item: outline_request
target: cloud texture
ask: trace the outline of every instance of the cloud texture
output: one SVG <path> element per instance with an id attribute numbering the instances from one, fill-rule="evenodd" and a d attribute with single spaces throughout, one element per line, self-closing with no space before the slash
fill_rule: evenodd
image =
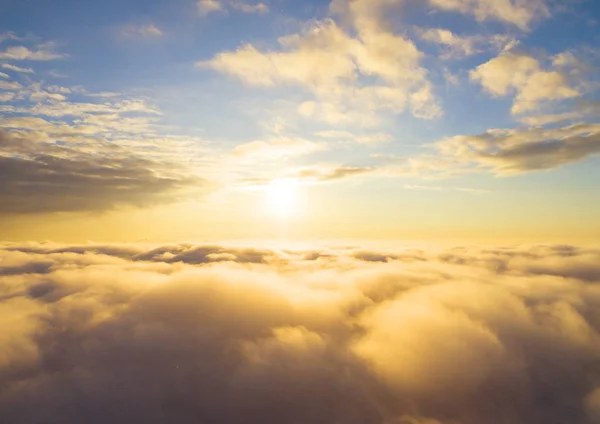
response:
<path id="1" fill-rule="evenodd" d="M 416 117 L 430 119 L 441 115 L 442 111 L 425 70 L 420 63 L 422 54 L 411 40 L 392 32 L 383 16 L 389 7 L 400 6 L 402 2 L 397 0 L 377 1 L 368 2 L 363 0 L 334 0 L 330 6 L 332 15 L 349 22 L 356 34 L 352 34 L 332 19 L 328 19 L 307 24 L 301 32 L 278 38 L 278 49 L 271 51 L 263 51 L 251 44 L 241 45 L 237 50 L 221 52 L 210 60 L 197 62 L 197 66 L 211 69 L 236 77 L 248 85 L 261 87 L 288 86 L 300 86 L 313 94 L 314 98 L 301 103 L 298 107 L 299 114 L 336 124 L 358 121 L 371 125 L 378 122 L 378 113 L 384 111 L 398 114 L 408 109 Z"/>
<path id="2" fill-rule="evenodd" d="M 10 132 L 0 129 L 0 214 L 11 214 L 82 211 L 102 211 L 125 205 L 144 205 L 173 201 L 179 189 L 201 181 L 197 178 L 182 176 L 176 165 L 143 157 L 102 139 L 94 139 L 88 143 L 58 143 L 54 140 L 41 140 L 30 133 L 15 131 Z M 73 133 L 74 138 L 82 134 Z"/>
<path id="3" fill-rule="evenodd" d="M 598 332 L 600 328 L 600 249 L 567 246 L 538 246 L 526 248 L 456 248 L 444 251 L 407 249 L 369 250 L 346 247 L 293 250 L 184 244 L 160 246 L 128 245 L 69 245 L 37 244 L 4 245 L 0 251 L 0 344 L 0 421 L 14 423 L 198 423 L 403 423 L 408 424 L 597 423 L 600 416 L 600 354 Z"/>

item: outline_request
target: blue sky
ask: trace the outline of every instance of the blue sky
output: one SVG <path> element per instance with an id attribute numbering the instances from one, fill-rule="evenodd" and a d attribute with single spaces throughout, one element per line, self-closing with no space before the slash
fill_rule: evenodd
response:
<path id="1" fill-rule="evenodd" d="M 347 230 L 336 230 L 325 236 L 369 236 L 442 233 L 529 234 L 540 238 L 554 233 L 598 236 L 600 168 L 599 79 L 600 6 L 595 1 L 497 0 L 405 0 L 263 1 L 208 0 L 146 1 L 6 1 L 0 5 L 0 125 L 5 131 L 1 154 L 18 169 L 2 192 L 14 206 L 1 211 L 20 223 L 44 213 L 49 222 L 69 214 L 81 220 L 90 212 L 118 218 L 128 213 L 193 203 L 194 212 L 209 216 L 199 225 L 221 235 L 213 210 L 239 224 L 240 234 L 263 218 L 234 219 L 240 208 L 259 211 L 278 180 L 294 181 L 285 189 L 302 191 L 311 202 L 303 205 L 304 224 L 293 227 L 306 234 L 306 227 L 330 228 L 340 214 L 356 208 Z M 50 168 L 49 156 L 81 167 L 86 178 L 101 178 L 88 165 L 102 159 L 103 175 L 131 166 L 131 193 L 108 181 L 81 191 L 103 199 L 95 202 L 69 188 L 68 176 Z M 39 185 L 39 176 L 21 172 L 33 164 L 57 177 L 50 191 Z M 38 143 L 44 158 L 23 147 L 26 141 Z"/>

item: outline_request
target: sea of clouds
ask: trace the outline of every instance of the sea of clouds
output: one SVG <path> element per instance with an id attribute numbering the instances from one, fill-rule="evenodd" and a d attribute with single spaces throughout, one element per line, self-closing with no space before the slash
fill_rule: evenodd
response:
<path id="1" fill-rule="evenodd" d="M 153 246 L 140 244 L 102 245 L 60 245 L 48 243 L 0 244 L 0 423 L 80 424 L 195 423 L 571 424 L 600 423 L 600 248 L 554 245 L 518 247 L 462 247 L 424 250 L 396 248 L 366 250 L 350 246 L 292 250 L 188 244 Z"/>

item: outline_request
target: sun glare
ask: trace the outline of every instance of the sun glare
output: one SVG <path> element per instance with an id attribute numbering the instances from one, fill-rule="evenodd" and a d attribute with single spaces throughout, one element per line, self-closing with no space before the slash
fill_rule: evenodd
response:
<path id="1" fill-rule="evenodd" d="M 297 211 L 297 181 L 290 179 L 280 179 L 272 182 L 267 189 L 267 202 L 269 211 L 280 218 L 286 218 L 296 213 Z"/>

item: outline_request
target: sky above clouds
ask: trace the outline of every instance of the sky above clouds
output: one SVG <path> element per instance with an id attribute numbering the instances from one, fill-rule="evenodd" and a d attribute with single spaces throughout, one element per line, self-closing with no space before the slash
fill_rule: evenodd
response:
<path id="1" fill-rule="evenodd" d="M 382 0 L 284 1 L 217 0 L 44 2 L 7 0 L 0 4 L 0 231 L 4 239 L 99 240 L 265 238 L 310 238 L 599 239 L 600 129 L 598 4 L 594 1 L 508 0 Z"/>

